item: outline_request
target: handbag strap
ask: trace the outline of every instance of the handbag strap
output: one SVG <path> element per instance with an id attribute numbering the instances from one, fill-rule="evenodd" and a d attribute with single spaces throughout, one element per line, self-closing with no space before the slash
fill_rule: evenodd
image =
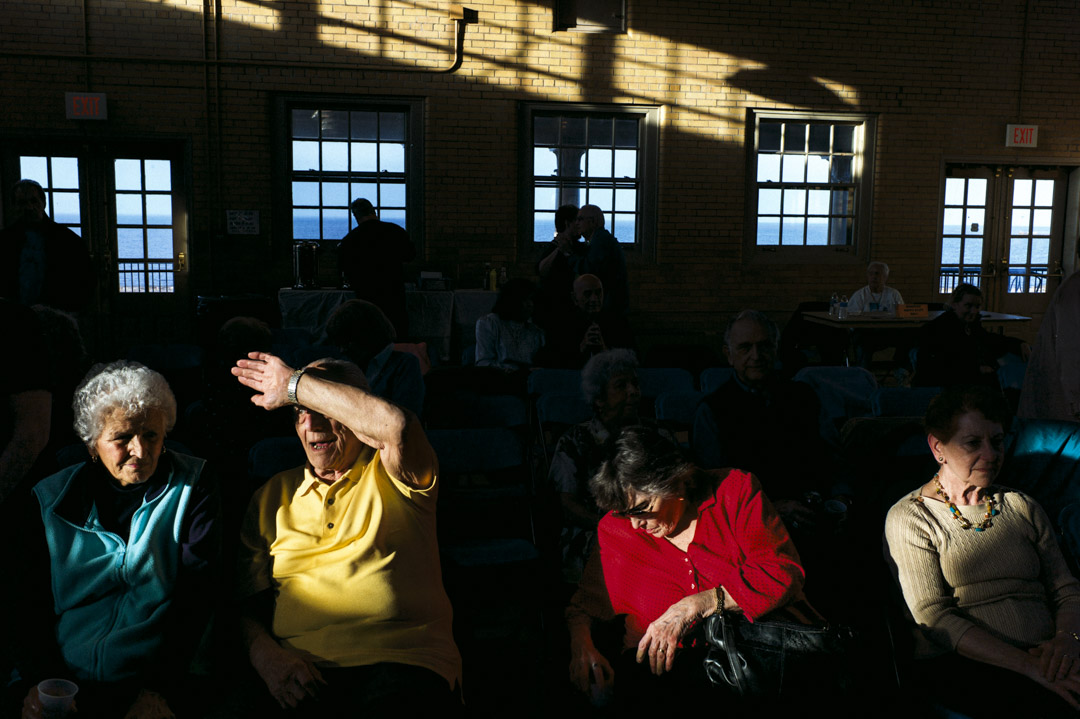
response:
<path id="1" fill-rule="evenodd" d="M 736 634 L 734 630 L 734 624 L 735 618 L 727 612 L 720 611 L 719 618 L 723 640 L 723 647 L 734 683 L 734 687 L 739 694 L 745 693 L 748 687 L 743 664 L 743 660 L 739 653 L 736 641 Z"/>

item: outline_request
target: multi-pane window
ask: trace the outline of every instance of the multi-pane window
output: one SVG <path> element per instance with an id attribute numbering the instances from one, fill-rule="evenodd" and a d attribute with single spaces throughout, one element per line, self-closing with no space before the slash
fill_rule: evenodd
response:
<path id="1" fill-rule="evenodd" d="M 120 293 L 171 293 L 175 291 L 175 268 L 174 252 L 172 162 L 165 159 L 136 159 L 125 158 L 113 160 L 119 287 Z"/>
<path id="2" fill-rule="evenodd" d="M 598 206 L 604 214 L 605 226 L 620 242 L 633 244 L 638 238 L 639 199 L 641 191 L 641 154 L 640 137 L 644 117 L 624 114 L 537 113 L 532 116 L 533 238 L 537 243 L 552 239 L 556 208 L 565 204 Z"/>
<path id="3" fill-rule="evenodd" d="M 79 162 L 78 157 L 45 156 L 20 156 L 19 161 L 21 178 L 34 180 L 42 186 L 46 195 L 46 212 L 57 223 L 68 227 L 82 237 L 83 214 L 81 208 Z"/>
<path id="4" fill-rule="evenodd" d="M 793 251 L 797 248 L 827 248 L 857 254 L 864 254 L 869 231 L 872 190 L 875 118 L 867 115 L 812 114 L 783 111 L 756 111 L 751 113 L 749 129 L 753 141 L 750 147 L 748 213 L 750 219 L 746 240 L 748 248 L 761 251 L 754 256 L 765 258 L 769 252 Z"/>
<path id="5" fill-rule="evenodd" d="M 762 246 L 777 245 L 798 246 L 853 245 L 858 185 L 856 175 L 859 125 L 849 123 L 763 120 L 759 122 L 757 136 L 757 245 Z"/>
<path id="6" fill-rule="evenodd" d="M 347 109 L 321 109 L 316 106 L 292 108 L 289 114 L 292 230 L 294 240 L 340 240 L 356 224 L 348 209 L 353 199 L 364 198 L 371 202 L 382 220 L 406 227 L 409 213 L 408 186 L 410 179 L 407 149 L 410 145 L 409 112 L 405 108 Z"/>
<path id="7" fill-rule="evenodd" d="M 1049 265 L 1055 194 L 1055 179 L 1014 179 L 1012 189 L 1008 260 L 1008 293 L 1045 293 Z"/>
<path id="8" fill-rule="evenodd" d="M 983 178 L 950 177 L 946 179 L 942 232 L 942 247 L 939 280 L 939 293 L 949 293 L 962 281 L 979 287 L 982 271 L 981 267 L 986 226 L 988 180 Z"/>

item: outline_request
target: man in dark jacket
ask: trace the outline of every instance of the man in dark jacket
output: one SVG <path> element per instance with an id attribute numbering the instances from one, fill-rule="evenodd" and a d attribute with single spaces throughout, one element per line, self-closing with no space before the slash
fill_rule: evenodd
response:
<path id="1" fill-rule="evenodd" d="M 409 338 L 409 321 L 405 298 L 403 264 L 415 258 L 416 250 L 406 230 L 396 224 L 380 221 L 373 206 L 367 199 L 359 198 L 353 201 L 351 208 L 358 225 L 343 238 L 339 247 L 339 267 L 345 279 L 358 298 L 371 302 L 381 309 L 394 326 L 398 342 Z"/>

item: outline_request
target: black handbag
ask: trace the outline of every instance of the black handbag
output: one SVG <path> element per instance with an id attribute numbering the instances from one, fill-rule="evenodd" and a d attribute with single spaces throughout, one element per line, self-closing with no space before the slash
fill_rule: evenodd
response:
<path id="1" fill-rule="evenodd" d="M 830 687 L 837 691 L 844 691 L 851 681 L 847 659 L 848 649 L 854 638 L 854 632 L 846 626 L 811 625 L 763 617 L 751 623 L 740 614 L 720 612 L 706 618 L 704 625 L 708 650 L 704 662 L 706 674 L 714 685 L 728 687 L 741 697 L 754 698 L 782 697 L 797 692 L 820 692 Z"/>

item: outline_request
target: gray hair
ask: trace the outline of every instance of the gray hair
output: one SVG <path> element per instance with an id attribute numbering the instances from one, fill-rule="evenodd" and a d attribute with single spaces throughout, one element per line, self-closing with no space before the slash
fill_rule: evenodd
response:
<path id="1" fill-rule="evenodd" d="M 166 432 L 175 426 L 177 411 L 176 400 L 165 378 L 159 373 L 136 362 L 128 361 L 118 361 L 107 364 L 94 365 L 75 391 L 73 400 L 74 428 L 81 440 L 91 449 L 103 431 L 106 415 L 115 410 L 119 410 L 129 417 L 144 414 L 151 411 L 159 411 L 165 416 Z"/>
<path id="2" fill-rule="evenodd" d="M 669 498 L 694 498 L 697 488 L 693 475 L 682 481 L 694 468 L 693 464 L 686 460 L 678 448 L 653 428 L 639 425 L 632 425 L 622 429 L 614 441 L 613 453 L 589 481 L 589 487 L 599 508 L 605 511 L 624 511 L 629 508 L 631 494 Z"/>
<path id="3" fill-rule="evenodd" d="M 881 268 L 886 276 L 890 275 L 890 270 L 888 264 L 884 262 L 880 261 L 871 261 L 867 266 L 868 271 L 876 266 Z"/>
<path id="4" fill-rule="evenodd" d="M 628 371 L 636 371 L 639 366 L 635 353 L 630 349 L 619 348 L 605 351 L 597 354 L 590 358 L 582 370 L 582 382 L 581 386 L 584 397 L 590 408 L 594 406 L 595 402 L 605 396 L 606 386 L 613 376 Z"/>
<path id="5" fill-rule="evenodd" d="M 755 310 L 747 309 L 741 311 L 732 317 L 727 324 L 724 331 L 724 346 L 731 350 L 730 341 L 732 331 L 735 324 L 740 321 L 745 320 L 752 320 L 758 323 L 761 327 L 765 328 L 773 342 L 774 347 L 779 347 L 780 341 L 780 331 L 774 322 L 765 313 Z"/>
<path id="6" fill-rule="evenodd" d="M 327 357 L 310 362 L 305 368 L 308 373 L 329 381 L 370 391 L 369 383 L 364 372 L 356 363 L 342 359 Z"/>

